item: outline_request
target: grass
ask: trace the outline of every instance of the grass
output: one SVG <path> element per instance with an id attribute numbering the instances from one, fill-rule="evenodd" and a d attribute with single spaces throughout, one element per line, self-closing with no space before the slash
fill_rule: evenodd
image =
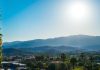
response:
<path id="1" fill-rule="evenodd" d="M 75 67 L 75 69 L 73 70 L 83 70 L 83 67 Z"/>

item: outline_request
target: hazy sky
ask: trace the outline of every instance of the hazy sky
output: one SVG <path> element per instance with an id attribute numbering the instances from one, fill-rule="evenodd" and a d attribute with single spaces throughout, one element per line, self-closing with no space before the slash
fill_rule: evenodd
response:
<path id="1" fill-rule="evenodd" d="M 0 0 L 1 2 L 0 6 L 2 7 L 3 13 L 3 20 L 2 24 L 3 28 L 2 27 L 3 35 L 3 40 L 6 41 L 26 40 L 38 39 L 43 38 L 48 38 L 64 36 L 71 35 L 83 34 L 88 35 L 100 35 L 100 0 Z"/>

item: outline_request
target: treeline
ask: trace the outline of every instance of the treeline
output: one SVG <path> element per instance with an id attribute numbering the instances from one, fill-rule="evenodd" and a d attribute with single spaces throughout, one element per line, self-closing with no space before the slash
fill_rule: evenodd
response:
<path id="1" fill-rule="evenodd" d="M 82 53 L 78 55 L 69 55 L 69 56 L 63 53 L 59 56 L 57 57 L 42 56 L 44 55 L 35 56 L 35 58 L 30 60 L 31 59 L 24 60 L 21 62 L 27 64 L 28 70 L 99 70 L 100 68 L 100 67 L 97 60 L 99 60 L 100 58 L 100 56 L 88 55 L 87 55 L 83 53 Z"/>

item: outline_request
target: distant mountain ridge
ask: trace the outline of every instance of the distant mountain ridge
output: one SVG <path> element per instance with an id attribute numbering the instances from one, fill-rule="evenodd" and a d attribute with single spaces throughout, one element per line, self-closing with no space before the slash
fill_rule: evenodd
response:
<path id="1" fill-rule="evenodd" d="M 61 37 L 54 38 L 44 39 L 39 39 L 26 41 L 22 41 L 8 42 L 4 43 L 3 46 L 5 48 L 23 48 L 21 47 L 25 48 L 29 48 L 30 46 L 30 48 L 34 47 L 45 46 L 69 46 L 80 47 L 89 46 L 96 45 L 100 45 L 100 36 L 95 36 L 81 35 L 71 35 L 73 36 Z"/>
<path id="2" fill-rule="evenodd" d="M 3 44 L 3 53 L 8 54 L 7 52 L 8 50 L 9 54 L 12 54 L 11 51 L 12 48 L 14 52 L 13 54 L 19 54 L 19 51 L 23 53 L 23 52 L 28 53 L 28 52 L 32 53 L 39 52 L 44 52 L 48 53 L 46 52 L 51 53 L 49 52 L 53 53 L 56 52 L 54 53 L 65 52 L 72 52 L 70 51 L 74 52 L 78 50 L 83 51 L 100 51 L 100 36 L 96 36 L 80 35 L 71 35 L 73 36 L 61 37 L 54 38 L 44 39 L 40 39 L 25 41 L 21 41 L 7 42 Z"/>

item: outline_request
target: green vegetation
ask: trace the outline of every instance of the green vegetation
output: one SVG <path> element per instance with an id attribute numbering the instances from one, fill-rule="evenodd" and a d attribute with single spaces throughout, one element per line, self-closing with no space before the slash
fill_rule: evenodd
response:
<path id="1" fill-rule="evenodd" d="M 0 34 L 0 66 L 1 68 L 2 56 L 2 34 Z"/>
<path id="2" fill-rule="evenodd" d="M 78 66 L 77 68 L 76 66 L 74 70 L 84 70 L 82 66 Z"/>
<path id="3" fill-rule="evenodd" d="M 89 55 L 82 53 L 78 55 L 67 55 L 63 53 L 59 56 L 55 57 L 39 55 L 40 56 L 35 56 L 35 58 L 30 60 L 23 60 L 22 63 L 27 64 L 28 70 L 42 70 L 40 69 L 47 70 L 100 70 L 100 65 L 96 64 L 99 63 L 95 61 L 98 61 L 95 59 L 99 58 L 100 59 L 98 56 L 100 55 L 93 55 L 92 57 L 90 53 L 90 55 L 88 54 Z"/>

